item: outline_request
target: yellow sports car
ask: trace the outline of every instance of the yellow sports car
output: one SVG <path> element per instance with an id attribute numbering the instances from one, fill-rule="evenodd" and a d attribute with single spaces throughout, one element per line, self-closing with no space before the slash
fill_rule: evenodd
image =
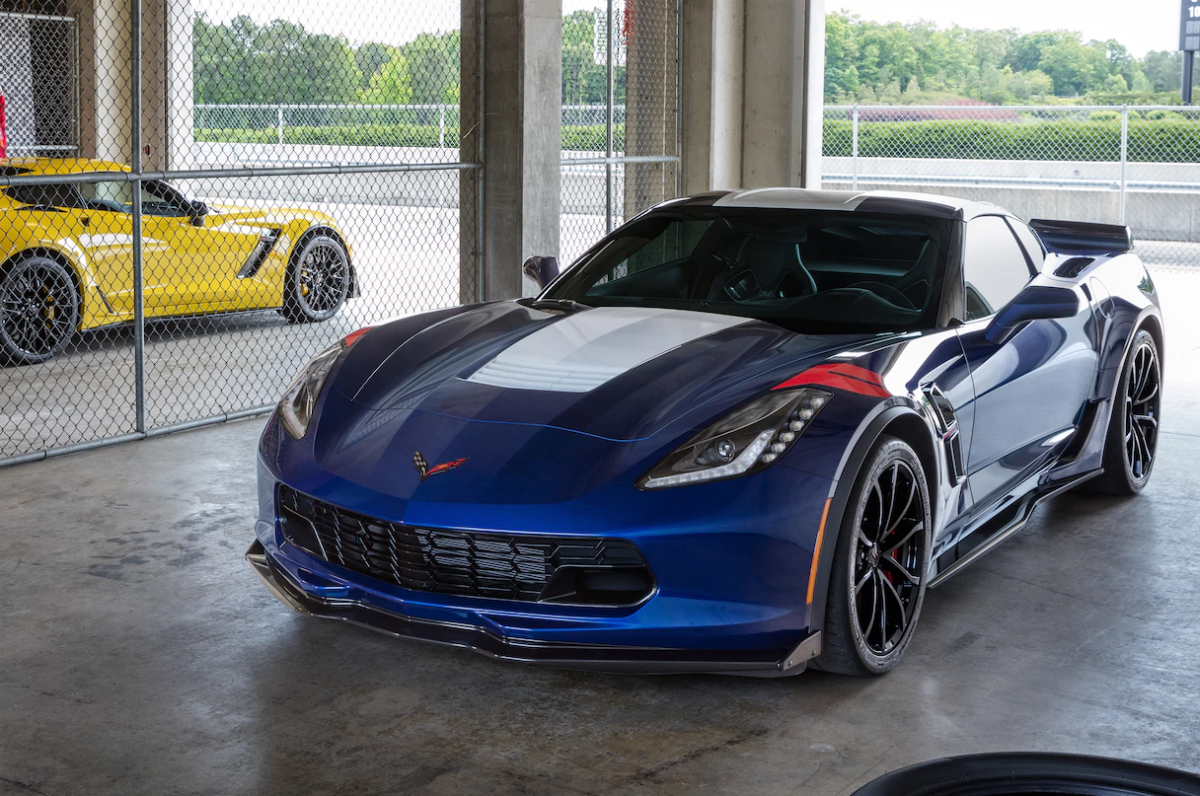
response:
<path id="1" fill-rule="evenodd" d="M 345 238 L 329 215 L 302 209 L 255 209 L 194 201 L 164 181 L 153 181 L 142 184 L 144 311 L 147 318 L 277 309 L 292 323 L 323 321 L 336 315 L 347 298 L 357 294 L 355 273 Z M 134 318 L 132 201 L 134 183 L 118 179 L 93 183 L 18 184 L 0 188 L 0 358 L 19 365 L 42 362 L 60 353 L 77 331 L 129 322 Z M 64 175 L 91 172 L 130 172 L 126 166 L 110 162 L 78 159 L 0 159 L 1 175 Z"/>

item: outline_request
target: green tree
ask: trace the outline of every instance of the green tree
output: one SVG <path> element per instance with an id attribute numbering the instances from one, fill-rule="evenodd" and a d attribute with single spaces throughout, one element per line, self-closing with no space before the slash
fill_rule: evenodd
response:
<path id="1" fill-rule="evenodd" d="M 362 101 L 367 104 L 380 105 L 401 105 L 410 103 L 413 96 L 413 87 L 406 59 L 397 53 L 371 78 L 368 89 L 362 93 Z"/>
<path id="2" fill-rule="evenodd" d="M 457 30 L 441 34 L 421 33 L 411 42 L 400 47 L 400 51 L 407 62 L 413 89 L 412 102 L 419 104 L 437 104 L 443 102 L 448 87 L 459 84 L 460 64 L 460 34 Z"/>
<path id="3" fill-rule="evenodd" d="M 396 47 L 376 42 L 368 42 L 355 50 L 355 64 L 362 76 L 361 85 L 364 89 L 369 87 L 371 79 L 390 61 L 396 53 Z"/>

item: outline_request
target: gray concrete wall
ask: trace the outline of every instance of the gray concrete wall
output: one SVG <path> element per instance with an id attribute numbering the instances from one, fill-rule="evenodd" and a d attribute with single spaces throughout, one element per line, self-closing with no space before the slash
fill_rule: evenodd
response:
<path id="1" fill-rule="evenodd" d="M 789 185 L 819 185 L 822 104 L 823 42 L 823 0 L 698 0 L 683 4 L 683 184 L 685 194 L 713 189 Z"/>

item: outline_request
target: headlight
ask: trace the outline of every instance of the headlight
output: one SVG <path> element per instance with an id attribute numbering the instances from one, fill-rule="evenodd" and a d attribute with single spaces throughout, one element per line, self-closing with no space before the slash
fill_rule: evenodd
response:
<path id="1" fill-rule="evenodd" d="M 642 489 L 656 489 L 734 477 L 766 468 L 787 453 L 815 416 L 831 397 L 831 393 L 812 389 L 800 389 L 766 395 L 737 410 L 694 437 L 667 457 L 637 483 Z"/>
<path id="2" fill-rule="evenodd" d="M 288 389 L 278 406 L 278 412 L 285 428 L 293 439 L 298 440 L 303 438 L 307 430 L 317 399 L 330 371 L 338 358 L 348 347 L 344 340 L 322 351 L 308 363 Z"/>

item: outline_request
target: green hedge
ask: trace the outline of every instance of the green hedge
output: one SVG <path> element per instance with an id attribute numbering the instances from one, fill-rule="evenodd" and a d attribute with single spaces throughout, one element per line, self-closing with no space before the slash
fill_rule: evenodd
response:
<path id="1" fill-rule="evenodd" d="M 1120 157 L 1121 127 L 1119 118 L 1082 121 L 1038 121 L 1004 122 L 967 121 L 861 122 L 859 128 L 859 154 L 863 157 L 922 158 L 1000 160 L 1118 161 Z M 1200 119 L 1194 120 L 1172 114 L 1164 118 L 1130 118 L 1128 159 L 1137 162 L 1200 163 Z M 824 124 L 824 155 L 836 157 L 852 157 L 852 124 L 850 120 L 827 119 Z"/>
<path id="2" fill-rule="evenodd" d="M 440 145 L 440 131 L 438 126 L 428 125 L 401 125 L 362 124 L 347 126 L 290 126 L 283 129 L 284 144 L 348 146 L 436 147 Z M 198 142 L 251 143 L 272 144 L 279 142 L 278 129 L 214 128 L 196 128 L 194 132 L 194 140 Z M 445 134 L 445 146 L 458 147 L 458 131 L 448 127 Z"/>

